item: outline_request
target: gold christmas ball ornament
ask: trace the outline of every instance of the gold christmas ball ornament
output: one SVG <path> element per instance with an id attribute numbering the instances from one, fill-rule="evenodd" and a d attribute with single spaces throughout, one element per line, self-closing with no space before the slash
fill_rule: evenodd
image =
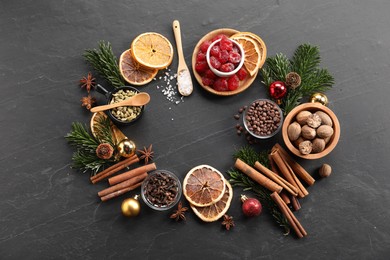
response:
<path id="1" fill-rule="evenodd" d="M 134 155 L 136 151 L 136 146 L 134 142 L 128 139 L 124 139 L 118 143 L 117 148 L 119 154 L 123 157 L 130 157 Z"/>
<path id="2" fill-rule="evenodd" d="M 322 93 L 315 93 L 311 95 L 310 99 L 311 103 L 319 103 L 325 106 L 327 106 L 328 103 L 328 99 L 326 95 Z"/>
<path id="3" fill-rule="evenodd" d="M 134 217 L 139 215 L 140 211 L 140 205 L 139 200 L 138 202 L 139 196 L 137 195 L 132 198 L 125 199 L 122 203 L 121 206 L 121 210 L 123 215 L 127 217 Z"/>

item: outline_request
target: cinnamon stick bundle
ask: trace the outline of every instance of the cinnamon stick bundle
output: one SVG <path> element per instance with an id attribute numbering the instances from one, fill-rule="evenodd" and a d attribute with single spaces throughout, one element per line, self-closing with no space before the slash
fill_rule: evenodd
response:
<path id="1" fill-rule="evenodd" d="M 291 167 L 296 174 L 306 183 L 310 186 L 314 184 L 315 180 L 300 164 L 293 159 L 281 145 L 277 143 L 273 146 L 272 151 L 274 150 L 278 150 L 280 154 L 287 162 Z"/>
<path id="2" fill-rule="evenodd" d="M 275 173 L 276 175 L 281 176 L 280 172 L 275 163 L 272 159 L 272 158 L 269 153 L 268 157 L 270 164 L 271 171 Z M 283 191 L 279 194 L 283 200 L 286 204 L 290 204 L 291 202 L 290 198 L 286 191 L 285 190 L 281 190 Z"/>
<path id="3" fill-rule="evenodd" d="M 115 191 L 106 195 L 101 197 L 101 201 L 106 201 L 119 196 L 125 193 L 133 190 L 137 188 L 142 185 L 142 181 L 126 188 L 121 189 L 117 191 Z"/>
<path id="4" fill-rule="evenodd" d="M 307 234 L 307 233 L 301 224 L 289 208 L 284 202 L 281 198 L 278 193 L 274 192 L 270 195 L 270 196 L 278 206 L 282 213 L 284 215 L 298 237 L 301 238 L 308 235 Z"/>
<path id="5" fill-rule="evenodd" d="M 114 185 L 132 178 L 141 174 L 145 172 L 149 172 L 155 170 L 156 170 L 156 164 L 154 163 L 152 163 L 147 165 L 141 166 L 139 167 L 126 172 L 115 176 L 108 179 L 110 185 Z"/>
<path id="6" fill-rule="evenodd" d="M 266 188 L 271 191 L 279 193 L 281 192 L 283 188 L 279 185 L 273 181 L 251 167 L 241 160 L 237 159 L 235 163 L 235 167 L 256 182 L 262 186 Z"/>
<path id="7" fill-rule="evenodd" d="M 98 193 L 99 196 L 102 197 L 119 190 L 127 188 L 132 186 L 138 183 L 143 181 L 148 175 L 145 171 L 143 174 L 139 175 L 120 183 L 105 189 L 99 192 Z"/>
<path id="8" fill-rule="evenodd" d="M 91 182 L 94 184 L 106 178 L 127 167 L 139 161 L 139 159 L 137 155 L 135 153 L 135 155 L 117 163 L 118 164 L 113 165 L 101 172 L 95 175 L 90 178 Z"/>

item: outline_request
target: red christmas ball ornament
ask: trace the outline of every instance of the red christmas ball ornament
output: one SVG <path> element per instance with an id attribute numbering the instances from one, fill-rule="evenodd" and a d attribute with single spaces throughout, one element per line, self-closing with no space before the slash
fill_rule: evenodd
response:
<path id="1" fill-rule="evenodd" d="M 271 83 L 269 87 L 269 93 L 271 97 L 272 98 L 277 100 L 281 99 L 285 96 L 287 92 L 287 88 L 284 82 L 280 81 L 276 81 L 272 83 Z"/>
<path id="2" fill-rule="evenodd" d="M 242 207 L 243 214 L 248 217 L 252 217 L 260 215 L 262 211 L 262 206 L 260 202 L 255 198 L 248 198 L 247 196 L 243 195 L 241 195 Z"/>

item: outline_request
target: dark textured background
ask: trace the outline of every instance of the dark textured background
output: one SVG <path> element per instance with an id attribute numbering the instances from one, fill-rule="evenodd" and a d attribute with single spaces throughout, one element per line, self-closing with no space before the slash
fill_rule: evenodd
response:
<path id="1" fill-rule="evenodd" d="M 1 139 L 0 162 L 0 259 L 7 259 L 98 259 L 102 258 L 157 259 L 206 258 L 227 259 L 385 259 L 390 252 L 390 227 L 389 222 L 390 186 L 388 178 L 390 142 L 389 96 L 390 30 L 390 2 L 386 0 L 358 1 L 323 1 L 319 0 L 267 1 L 242 0 L 237 3 L 217 0 L 212 1 L 23 1 L 0 0 L 0 125 Z M 312 174 L 324 162 L 332 165 L 334 172 L 330 178 L 318 181 L 309 190 L 310 196 L 301 201 L 303 208 L 296 214 L 310 235 L 298 241 L 294 234 L 286 237 L 267 212 L 255 219 L 246 219 L 241 216 L 239 197 L 241 190 L 237 188 L 229 213 L 235 217 L 236 227 L 227 232 L 221 228 L 220 222 L 205 224 L 190 212 L 186 223 L 175 223 L 168 218 L 169 213 L 155 212 L 144 206 L 139 217 L 132 219 L 121 217 L 120 206 L 123 197 L 106 203 L 100 203 L 96 194 L 106 184 L 91 185 L 88 176 L 70 169 L 72 150 L 63 138 L 74 121 L 89 123 L 90 113 L 80 106 L 79 100 L 86 93 L 78 87 L 78 80 L 91 70 L 82 57 L 84 50 L 96 47 L 99 40 L 111 41 L 116 56 L 128 48 L 133 38 L 142 32 L 153 31 L 161 33 L 175 43 L 171 26 L 174 19 L 180 19 L 185 56 L 189 65 L 194 46 L 202 36 L 212 30 L 224 27 L 257 33 L 266 43 L 270 57 L 281 51 L 290 57 L 298 45 L 306 42 L 320 46 L 322 63 L 335 76 L 336 84 L 327 94 L 331 102 L 329 106 L 338 116 L 342 129 L 340 142 L 331 154 L 321 160 L 301 162 Z M 154 81 L 141 89 L 151 94 L 152 101 L 142 119 L 135 125 L 121 129 L 140 146 L 154 144 L 158 168 L 172 170 L 182 179 L 188 170 L 199 164 L 210 164 L 225 173 L 233 164 L 232 152 L 246 142 L 235 134 L 233 116 L 238 108 L 259 97 L 267 97 L 259 77 L 248 90 L 237 96 L 221 98 L 206 93 L 196 84 L 194 94 L 178 105 L 171 104 L 157 88 L 163 81 Z M 266 149 L 281 140 L 281 135 L 257 145 L 257 150 Z M 170 69 L 176 71 L 176 55 Z"/>

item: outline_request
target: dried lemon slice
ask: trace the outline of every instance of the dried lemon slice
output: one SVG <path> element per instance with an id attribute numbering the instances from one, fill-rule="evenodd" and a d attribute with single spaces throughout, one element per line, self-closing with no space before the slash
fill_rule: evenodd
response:
<path id="1" fill-rule="evenodd" d="M 199 207 L 204 207 L 209 206 L 213 204 L 221 199 L 225 192 L 226 187 L 226 183 L 225 179 L 221 173 L 213 167 L 206 165 L 202 165 L 195 167 L 189 171 L 184 179 L 183 184 L 183 193 L 188 201 L 193 205 Z"/>
<path id="2" fill-rule="evenodd" d="M 131 54 L 131 50 L 126 50 L 121 54 L 119 62 L 119 66 L 120 72 L 124 79 L 129 83 L 135 85 L 144 85 L 148 83 L 153 80 L 153 78 L 158 74 L 158 69 L 149 68 L 142 65 L 135 60 Z"/>
<path id="3" fill-rule="evenodd" d="M 264 64 L 266 59 L 267 53 L 267 49 L 265 44 L 263 40 L 258 35 L 251 32 L 240 32 L 235 34 L 231 37 L 241 36 L 246 37 L 252 38 L 251 39 L 255 40 L 258 45 L 261 55 L 261 61 L 259 65 L 259 70 Z"/>
<path id="4" fill-rule="evenodd" d="M 230 38 L 236 41 L 243 47 L 245 54 L 244 66 L 248 71 L 251 76 L 255 75 L 257 73 L 260 66 L 261 60 L 261 56 L 262 56 L 258 45 L 256 41 L 250 37 L 237 35 L 234 35 L 230 37 Z"/>
<path id="5" fill-rule="evenodd" d="M 198 207 L 191 204 L 190 205 L 195 214 L 202 220 L 206 222 L 211 222 L 216 221 L 222 217 L 228 210 L 230 206 L 233 195 L 233 190 L 229 182 L 225 181 L 226 186 L 224 195 L 223 195 L 221 199 L 215 203 L 209 206 L 203 207 Z"/>
<path id="6" fill-rule="evenodd" d="M 149 33 L 144 33 L 136 37 L 133 41 L 131 45 L 131 52 L 136 61 L 145 66 L 150 68 L 159 69 L 163 69 L 167 67 L 171 64 L 173 57 L 173 48 L 169 40 L 161 34 L 153 32 L 147 32 Z"/>

